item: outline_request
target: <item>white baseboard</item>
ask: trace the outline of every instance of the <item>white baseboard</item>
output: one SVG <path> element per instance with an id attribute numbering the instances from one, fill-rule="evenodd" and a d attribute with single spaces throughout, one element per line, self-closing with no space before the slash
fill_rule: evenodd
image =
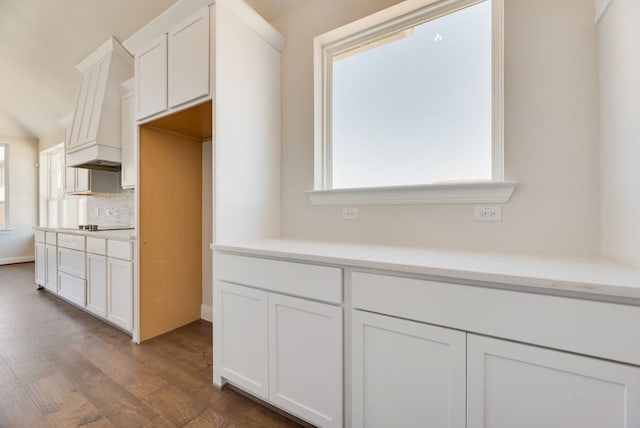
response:
<path id="1" fill-rule="evenodd" d="M 211 306 L 203 304 L 201 306 L 201 318 L 207 321 L 212 322 L 213 320 L 213 310 L 212 306 Z"/>
<path id="2" fill-rule="evenodd" d="M 14 264 L 19 263 L 32 262 L 35 260 L 34 256 L 20 256 L 22 257 L 18 257 L 4 258 L 0 259 L 0 265 Z"/>

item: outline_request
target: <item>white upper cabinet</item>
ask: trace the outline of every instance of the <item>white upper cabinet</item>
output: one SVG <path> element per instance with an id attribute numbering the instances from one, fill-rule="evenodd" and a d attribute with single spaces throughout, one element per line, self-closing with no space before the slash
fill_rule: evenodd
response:
<path id="1" fill-rule="evenodd" d="M 136 118 L 142 119 L 167 110 L 167 36 L 164 34 L 146 48 L 135 55 L 135 79 L 137 92 L 136 97 L 137 101 Z"/>
<path id="2" fill-rule="evenodd" d="M 133 79 L 122 84 L 122 89 L 123 93 L 121 101 L 121 143 L 122 141 L 121 154 L 122 161 L 121 168 L 121 184 L 123 189 L 135 188 L 137 181 L 137 126 L 135 118 L 136 116 L 136 101 L 135 93 L 133 89 Z"/>
<path id="3" fill-rule="evenodd" d="M 172 28 L 168 34 L 164 34 L 135 55 L 135 73 L 137 105 L 135 118 L 142 120 L 169 110 L 177 109 L 189 103 L 208 97 L 210 93 L 209 14 L 209 8 L 204 9 Z"/>
<path id="4" fill-rule="evenodd" d="M 173 108 L 183 104 L 209 95 L 209 9 L 205 8 L 189 19 L 172 29 L 168 35 L 168 99 L 169 107 Z"/>

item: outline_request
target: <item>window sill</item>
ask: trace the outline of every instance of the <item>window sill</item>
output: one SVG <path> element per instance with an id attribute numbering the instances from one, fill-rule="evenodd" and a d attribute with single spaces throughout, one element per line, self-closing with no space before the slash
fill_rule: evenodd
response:
<path id="1" fill-rule="evenodd" d="M 12 233 L 15 229 L 13 228 L 0 228 L 0 234 L 8 234 Z"/>
<path id="2" fill-rule="evenodd" d="M 473 182 L 419 185 L 379 187 L 321 190 L 310 191 L 306 192 L 312 205 L 392 205 L 415 204 L 471 204 L 504 203 L 509 201 L 517 183 L 508 181 L 493 182 Z"/>

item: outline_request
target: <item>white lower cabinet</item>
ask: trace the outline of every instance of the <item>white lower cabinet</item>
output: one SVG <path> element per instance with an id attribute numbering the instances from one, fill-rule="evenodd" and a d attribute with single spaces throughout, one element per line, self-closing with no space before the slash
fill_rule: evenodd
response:
<path id="1" fill-rule="evenodd" d="M 95 236 L 58 233 L 56 242 L 56 233 L 46 232 L 48 244 L 36 240 L 35 246 L 36 258 L 36 284 L 43 286 L 48 290 L 104 319 L 130 332 L 134 330 L 134 268 L 133 243 L 128 240 L 108 239 Z M 40 237 L 45 232 L 37 231 Z"/>
<path id="2" fill-rule="evenodd" d="M 342 307 L 301 299 L 229 283 L 225 281 L 218 281 L 219 293 L 220 327 L 219 373 L 222 378 L 289 412 L 318 426 L 325 427 L 341 427 L 343 423 L 342 406 Z"/>
<path id="3" fill-rule="evenodd" d="M 35 282 L 38 286 L 43 287 L 45 286 L 46 274 L 46 263 L 45 248 L 45 244 L 40 242 L 35 242 Z"/>
<path id="4" fill-rule="evenodd" d="M 58 293 L 58 277 L 57 272 L 58 268 L 57 249 L 55 245 L 51 245 L 47 244 L 45 248 L 46 270 L 44 287 L 52 292 Z"/>
<path id="5" fill-rule="evenodd" d="M 269 292 L 269 401 L 288 411 L 301 417 L 316 425 L 326 427 L 342 427 L 342 307 L 329 305 Z"/>
<path id="6" fill-rule="evenodd" d="M 92 312 L 102 317 L 107 317 L 107 261 L 106 257 L 102 255 L 87 253 L 86 258 L 87 294 L 87 309 Z"/>
<path id="7" fill-rule="evenodd" d="M 220 375 L 228 380 L 267 401 L 269 394 L 268 382 L 268 293 L 264 291 L 220 281 L 221 317 L 222 328 L 220 341 L 222 345 Z"/>
<path id="8" fill-rule="evenodd" d="M 640 368 L 552 350 L 469 334 L 468 339 L 468 428 L 566 428 L 570 427 L 591 428 L 640 428 Z"/>
<path id="9" fill-rule="evenodd" d="M 356 310 L 352 314 L 352 427 L 357 428 L 415 427 L 464 428 L 466 416 L 466 333 L 459 331 Z"/>
<path id="10" fill-rule="evenodd" d="M 86 280 L 66 273 L 62 271 L 58 271 L 58 277 L 59 295 L 76 304 L 84 307 L 86 303 L 86 297 L 85 292 L 86 284 Z"/>
<path id="11" fill-rule="evenodd" d="M 128 331 L 133 331 L 133 265 L 132 261 L 111 258 L 107 258 L 107 319 L 115 324 Z"/>

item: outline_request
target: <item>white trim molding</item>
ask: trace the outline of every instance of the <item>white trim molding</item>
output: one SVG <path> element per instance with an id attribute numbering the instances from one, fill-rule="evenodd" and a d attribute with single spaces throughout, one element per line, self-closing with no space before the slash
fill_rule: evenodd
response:
<path id="1" fill-rule="evenodd" d="M 491 179 L 481 183 L 474 182 L 449 184 L 396 186 L 350 189 L 334 189 L 332 179 L 331 104 L 333 59 L 350 53 L 370 43 L 381 42 L 393 35 L 419 24 L 479 3 L 485 0 L 408 0 L 314 38 L 314 190 L 307 193 L 313 205 L 358 204 L 484 203 L 503 203 L 509 200 L 516 183 L 504 182 L 504 50 L 503 45 L 504 23 L 504 0 L 492 0 L 492 110 Z"/>
<path id="2" fill-rule="evenodd" d="M 201 319 L 211 322 L 213 322 L 213 307 L 209 305 L 202 304 L 201 307 Z"/>
<path id="3" fill-rule="evenodd" d="M 595 22 L 597 23 L 600 21 L 608 7 L 612 1 L 613 0 L 594 0 L 595 6 Z"/>
<path id="4" fill-rule="evenodd" d="M 508 203 L 517 183 L 510 181 L 490 181 L 484 182 L 448 183 L 440 184 L 362 188 L 319 190 L 306 192 L 312 205 L 392 205 L 415 204 L 465 204 Z"/>
<path id="5" fill-rule="evenodd" d="M 0 265 L 5 265 L 23 263 L 32 262 L 36 261 L 33 255 L 31 256 L 26 256 L 14 257 L 4 258 L 0 259 Z"/>

